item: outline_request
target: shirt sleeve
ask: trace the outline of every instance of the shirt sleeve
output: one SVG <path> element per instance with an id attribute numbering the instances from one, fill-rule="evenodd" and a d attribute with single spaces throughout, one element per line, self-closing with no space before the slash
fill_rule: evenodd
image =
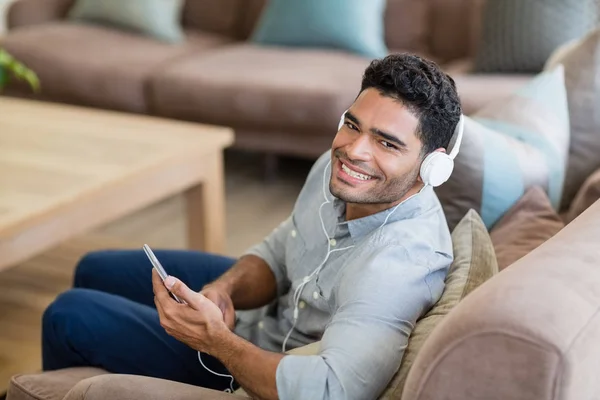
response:
<path id="1" fill-rule="evenodd" d="M 399 367 L 410 335 L 418 318 L 432 305 L 431 293 L 425 279 L 428 273 L 427 267 L 410 261 L 406 250 L 400 245 L 357 258 L 346 270 L 335 293 L 339 305 L 322 337 L 320 354 L 313 356 L 286 355 L 278 366 L 276 376 L 277 388 L 280 399 L 355 399 L 360 400 L 377 398 L 385 388 Z"/>
<path id="2" fill-rule="evenodd" d="M 246 251 L 244 255 L 254 255 L 263 259 L 267 264 L 274 274 L 276 280 L 278 295 L 281 296 L 288 290 L 290 283 L 287 277 L 285 261 L 286 259 L 286 244 L 287 238 L 293 228 L 292 214 L 287 219 L 282 222 L 267 236 L 260 242 Z"/>

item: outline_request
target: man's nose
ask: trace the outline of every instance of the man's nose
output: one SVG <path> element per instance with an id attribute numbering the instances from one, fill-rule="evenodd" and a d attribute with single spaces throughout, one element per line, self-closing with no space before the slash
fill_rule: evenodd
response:
<path id="1" fill-rule="evenodd" d="M 368 136 L 368 135 L 361 134 L 356 136 L 353 142 L 349 144 L 346 150 L 348 157 L 352 160 L 368 161 L 371 157 L 372 145 Z"/>

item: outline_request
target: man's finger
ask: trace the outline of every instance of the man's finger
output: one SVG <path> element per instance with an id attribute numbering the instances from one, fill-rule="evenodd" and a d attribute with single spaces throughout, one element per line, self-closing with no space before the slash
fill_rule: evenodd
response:
<path id="1" fill-rule="evenodd" d="M 171 299 L 169 294 L 156 270 L 153 269 L 152 274 L 153 291 L 158 302 L 165 304 Z"/>
<path id="2" fill-rule="evenodd" d="M 174 277 L 170 276 L 164 281 L 164 285 L 174 294 L 180 299 L 184 301 L 191 307 L 197 310 L 199 305 L 199 298 L 203 296 L 196 292 L 192 290 L 186 285 L 181 281 Z"/>

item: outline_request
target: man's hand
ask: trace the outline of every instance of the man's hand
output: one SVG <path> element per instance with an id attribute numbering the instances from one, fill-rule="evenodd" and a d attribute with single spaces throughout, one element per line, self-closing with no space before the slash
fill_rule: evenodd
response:
<path id="1" fill-rule="evenodd" d="M 158 311 L 161 325 L 168 334 L 192 348 L 209 354 L 223 332 L 230 332 L 225 323 L 222 311 L 218 306 L 203 295 L 190 289 L 182 282 L 176 278 L 170 277 L 163 283 L 157 272 L 153 268 L 152 272 L 153 288 L 155 296 L 154 300 Z M 173 293 L 188 304 L 181 304 L 171 298 L 165 285 Z"/>
<path id="2" fill-rule="evenodd" d="M 218 285 L 209 284 L 202 289 L 200 293 L 217 305 L 221 311 L 223 315 L 224 321 L 227 326 L 230 330 L 233 330 L 235 326 L 236 317 L 233 303 L 229 293 L 225 289 Z"/>

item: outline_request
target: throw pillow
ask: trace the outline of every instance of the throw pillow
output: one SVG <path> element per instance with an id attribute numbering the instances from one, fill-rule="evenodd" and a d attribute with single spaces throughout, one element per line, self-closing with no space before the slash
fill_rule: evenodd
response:
<path id="1" fill-rule="evenodd" d="M 77 0 L 69 12 L 68 18 L 74 21 L 83 21 L 109 25 L 145 34 L 160 40 L 173 43 L 183 41 L 184 35 L 180 23 L 181 14 L 184 0 Z"/>
<path id="2" fill-rule="evenodd" d="M 387 400 L 400 399 L 408 373 L 418 353 L 433 330 L 452 309 L 464 298 L 483 283 L 498 273 L 498 266 L 492 243 L 486 227 L 477 212 L 470 209 L 452 232 L 454 259 L 446 278 L 444 291 L 441 297 L 431 310 L 418 321 L 412 333 L 399 370 L 395 375 L 380 399 Z"/>
<path id="3" fill-rule="evenodd" d="M 540 74 L 510 97 L 491 103 L 470 117 L 465 118 L 465 130 L 460 151 L 455 160 L 454 172 L 448 181 L 436 189 L 451 230 L 469 209 L 475 209 L 481 216 L 488 230 L 520 199 L 529 187 L 539 186 L 548 192 L 553 207 L 557 210 L 560 204 L 569 140 L 569 118 L 563 68 L 559 67 Z"/>
<path id="4" fill-rule="evenodd" d="M 539 73 L 543 68 L 545 63 L 556 48 L 574 39 L 580 38 L 593 29 L 597 21 L 598 7 L 595 0 L 488 0 L 484 6 L 482 35 L 475 59 L 475 70 L 479 72 L 500 72 Z"/>
<path id="5" fill-rule="evenodd" d="M 385 43 L 384 16 L 387 0 L 270 0 L 263 11 L 251 38 L 253 42 L 264 45 L 310 47 L 336 49 L 353 52 L 365 57 L 374 58 L 384 57 L 388 52 Z"/>
<path id="6" fill-rule="evenodd" d="M 600 29 L 597 29 L 576 43 L 569 43 L 556 51 L 548 62 L 546 69 L 552 69 L 559 65 L 563 65 L 565 70 L 565 78 L 571 123 L 571 137 L 562 208 L 566 209 L 587 177 L 600 167 Z"/>
<path id="7" fill-rule="evenodd" d="M 539 187 L 532 187 L 524 195 L 498 222 L 490 234 L 497 258 L 499 269 L 502 270 L 529 253 L 559 232 L 565 225 L 563 221 L 553 208 L 545 192 Z"/>
<path id="8" fill-rule="evenodd" d="M 574 199 L 566 215 L 566 222 L 569 223 L 576 218 L 600 198 L 600 169 L 589 176 L 581 187 Z"/>

